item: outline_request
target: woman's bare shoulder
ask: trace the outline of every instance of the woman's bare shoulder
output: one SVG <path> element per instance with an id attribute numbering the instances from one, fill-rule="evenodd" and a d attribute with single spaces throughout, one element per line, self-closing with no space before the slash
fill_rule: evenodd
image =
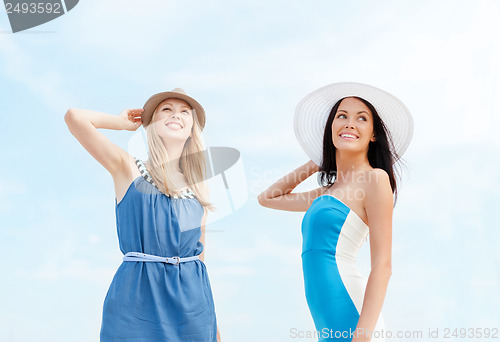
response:
<path id="1" fill-rule="evenodd" d="M 368 175 L 366 185 L 367 194 L 371 194 L 376 197 L 380 196 L 382 194 L 387 194 L 392 193 L 392 188 L 389 175 L 384 169 L 378 168 L 374 168 L 368 171 Z"/>
<path id="2" fill-rule="evenodd" d="M 389 180 L 389 176 L 386 170 L 379 168 L 374 168 L 372 169 L 367 171 L 368 176 L 368 182 L 371 183 L 375 183 L 382 182 L 387 180 L 388 181 Z"/>

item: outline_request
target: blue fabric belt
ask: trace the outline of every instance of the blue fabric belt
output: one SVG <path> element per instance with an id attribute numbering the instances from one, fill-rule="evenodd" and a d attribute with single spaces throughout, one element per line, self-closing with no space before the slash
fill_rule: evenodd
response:
<path id="1" fill-rule="evenodd" d="M 170 264 L 179 265 L 179 263 L 197 260 L 199 259 L 199 256 L 194 256 L 181 258 L 176 256 L 174 257 L 162 257 L 143 253 L 135 252 L 127 252 L 123 258 L 123 261 L 149 262 L 162 262 Z"/>

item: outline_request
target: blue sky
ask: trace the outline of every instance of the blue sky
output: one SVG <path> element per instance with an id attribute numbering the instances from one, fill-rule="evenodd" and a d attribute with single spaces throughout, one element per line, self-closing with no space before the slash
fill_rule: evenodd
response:
<path id="1" fill-rule="evenodd" d="M 500 186 L 499 152 L 500 44 L 494 32 L 500 32 L 500 5 L 494 1 L 293 1 L 209 2 L 193 1 L 86 1 L 65 15 L 36 28 L 12 35 L 6 13 L 0 10 L 0 100 L 4 130 L 0 138 L 4 167 L 0 169 L 0 248 L 4 254 L 0 262 L 3 275 L 0 285 L 0 341 L 98 341 L 103 299 L 121 259 L 116 233 L 112 177 L 79 144 L 64 124 L 63 115 L 69 107 L 87 108 L 117 115 L 125 108 L 140 108 L 151 94 L 181 86 L 203 104 L 208 115 L 204 136 L 207 146 L 230 146 L 241 151 L 241 159 L 229 182 L 236 198 L 248 198 L 236 212 L 216 218 L 207 226 L 206 257 L 221 332 L 224 341 L 294 341 L 289 329 L 314 330 L 304 297 L 300 255 L 301 244 L 300 225 L 303 214 L 277 211 L 258 206 L 256 196 L 279 177 L 308 161 L 293 134 L 294 107 L 307 93 L 331 82 L 354 81 L 376 85 L 400 97 L 414 115 L 415 129 L 413 140 L 403 159 L 407 162 L 394 215 L 393 230 L 393 271 L 383 309 L 386 328 L 393 331 L 456 328 L 500 328 L 500 238 L 497 209 Z M 129 151 L 136 148 L 133 132 L 101 130 L 107 137 Z M 362 246 L 357 265 L 366 277 L 369 272 L 369 244 Z M 312 177 L 297 188 L 297 192 L 317 186 Z"/>

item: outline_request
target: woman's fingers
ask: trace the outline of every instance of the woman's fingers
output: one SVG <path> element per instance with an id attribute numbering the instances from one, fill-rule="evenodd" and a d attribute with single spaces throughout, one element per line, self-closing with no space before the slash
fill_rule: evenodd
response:
<path id="1" fill-rule="evenodd" d="M 141 115 L 144 110 L 142 109 L 129 109 L 128 112 L 128 116 L 130 120 L 135 121 L 141 120 Z"/>

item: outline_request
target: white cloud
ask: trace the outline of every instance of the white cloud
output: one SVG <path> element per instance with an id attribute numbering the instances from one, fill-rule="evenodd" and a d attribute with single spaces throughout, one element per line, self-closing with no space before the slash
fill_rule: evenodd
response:
<path id="1" fill-rule="evenodd" d="M 3 66 L 0 70 L 17 84 L 24 85 L 27 91 L 23 96 L 26 98 L 36 97 L 38 101 L 43 101 L 53 110 L 60 113 L 67 109 L 65 104 L 67 100 L 73 101 L 72 95 L 67 92 L 64 87 L 66 76 L 61 74 L 58 69 L 54 64 L 39 59 L 25 48 L 26 44 L 20 43 L 21 39 L 14 34 L 0 34 L 0 59 L 4 60 L 1 64 Z M 39 38 L 37 34 L 36 36 L 23 36 L 27 40 Z M 0 31 L 5 30 L 1 26 Z"/>
<path id="2" fill-rule="evenodd" d="M 492 32 L 500 32 L 500 24 L 497 19 L 500 14 L 500 5 L 491 1 L 482 1 L 468 20 L 450 36 L 445 37 L 435 36 L 432 31 L 425 34 L 417 34 L 409 37 L 414 53 L 405 58 L 400 68 L 402 79 L 417 82 L 418 86 L 431 82 L 439 86 L 428 89 L 415 89 L 415 94 L 421 94 L 419 104 L 415 103 L 416 120 L 423 120 L 419 129 L 426 132 L 426 146 L 457 143 L 469 139 L 478 142 L 488 143 L 500 146 L 499 140 L 495 138 L 494 130 L 500 123 L 500 117 L 496 111 L 500 94 L 500 61 L 498 57 L 500 49 L 500 42 L 491 36 Z"/>

